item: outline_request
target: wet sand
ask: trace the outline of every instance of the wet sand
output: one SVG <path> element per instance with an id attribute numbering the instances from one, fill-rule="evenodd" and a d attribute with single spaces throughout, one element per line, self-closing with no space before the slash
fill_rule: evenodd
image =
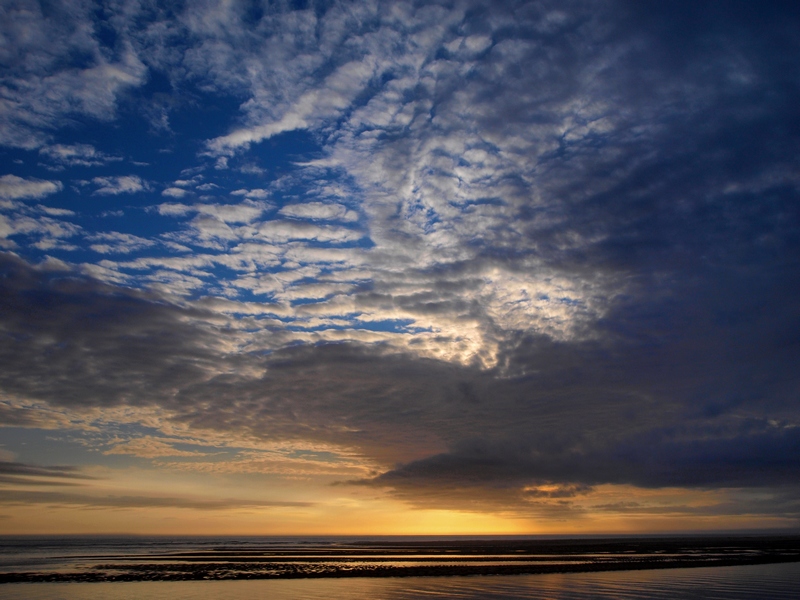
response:
<path id="1" fill-rule="evenodd" d="M 305 545 L 250 545 L 245 549 L 232 544 L 203 549 L 141 554 L 89 554 L 70 556 L 63 566 L 50 570 L 0 573 L 0 583 L 45 582 L 114 582 L 374 577 L 397 577 L 544 574 L 746 565 L 793 562 L 800 562 L 800 536 L 672 537 L 537 540 L 390 541 Z"/>

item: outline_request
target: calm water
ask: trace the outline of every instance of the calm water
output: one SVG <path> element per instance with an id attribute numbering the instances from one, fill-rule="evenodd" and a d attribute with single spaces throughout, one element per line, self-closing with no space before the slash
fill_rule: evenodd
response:
<path id="1" fill-rule="evenodd" d="M 675 598 L 698 599 L 727 599 L 796 600 L 800 595 L 800 563 L 789 564 L 643 571 L 581 574 L 543 575 L 371 579 L 367 578 L 341 579 L 240 581 L 35 584 L 8 584 L 0 587 L 0 595 L 7 600 L 255 600 L 259 599 L 280 600 L 301 599 L 314 600 L 344 599 L 349 600 L 408 600 L 416 598 L 493 599 L 667 599 Z"/>

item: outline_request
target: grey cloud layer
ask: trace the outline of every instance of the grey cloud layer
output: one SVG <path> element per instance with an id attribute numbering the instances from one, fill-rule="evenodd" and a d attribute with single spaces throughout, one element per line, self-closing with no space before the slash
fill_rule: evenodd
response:
<path id="1" fill-rule="evenodd" d="M 257 500 L 235 499 L 236 498 L 215 500 L 160 496 L 137 496 L 133 495 L 123 496 L 110 495 L 106 496 L 94 496 L 86 494 L 73 494 L 60 492 L 4 490 L 0 504 L 13 505 L 46 504 L 52 506 L 78 506 L 96 508 L 173 508 L 201 510 L 228 510 L 240 508 L 271 507 L 300 507 L 311 506 L 313 503 L 297 502 L 274 502 Z"/>
<path id="2" fill-rule="evenodd" d="M 798 318 L 795 302 L 764 294 L 756 303 L 770 302 L 760 323 L 741 322 L 721 330 L 697 325 L 708 319 L 742 311 L 752 299 L 732 290 L 713 304 L 698 304 L 698 296 L 688 296 L 681 310 L 665 313 L 679 322 L 665 324 L 658 305 L 650 304 L 653 314 L 632 315 L 624 306 L 597 326 L 605 335 L 594 341 L 555 341 L 545 336 L 522 336 L 504 346 L 500 368 L 486 370 L 348 343 L 286 349 L 264 356 L 236 353 L 237 334 L 208 313 L 60 272 L 48 273 L 6 256 L 3 269 L 2 388 L 7 399 L 44 401 L 74 411 L 114 407 L 157 407 L 172 423 L 243 440 L 309 440 L 346 448 L 383 468 L 383 474 L 359 483 L 393 488 L 400 498 L 458 507 L 466 489 L 475 503 L 533 508 L 527 487 L 548 483 L 576 489 L 607 483 L 655 487 L 782 487 L 800 476 L 800 420 L 794 400 L 798 344 L 786 346 L 785 321 Z M 752 289 L 757 281 L 736 282 Z M 731 337 L 749 342 L 731 344 Z"/>

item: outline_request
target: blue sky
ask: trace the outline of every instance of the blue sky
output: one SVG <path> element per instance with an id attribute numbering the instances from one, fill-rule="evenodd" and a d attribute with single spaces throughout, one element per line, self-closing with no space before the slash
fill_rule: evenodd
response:
<path id="1" fill-rule="evenodd" d="M 106 515 L 99 529 L 118 530 L 125 497 L 147 531 L 159 531 L 165 518 L 186 532 L 202 505 L 218 510 L 213 531 L 240 531 L 221 509 L 220 477 L 232 511 L 245 511 L 268 533 L 281 518 L 298 531 L 323 531 L 334 514 L 346 526 L 368 510 L 376 532 L 390 530 L 393 514 L 414 515 L 423 530 L 442 517 L 441 531 L 605 531 L 797 526 L 798 403 L 800 112 L 798 13 L 792 3 L 481 2 L 63 2 L 5 1 L 0 9 L 0 260 L 2 271 L 0 410 L 7 531 L 36 530 L 22 505 L 59 507 L 43 529 L 93 531 L 70 511 L 89 507 Z"/>

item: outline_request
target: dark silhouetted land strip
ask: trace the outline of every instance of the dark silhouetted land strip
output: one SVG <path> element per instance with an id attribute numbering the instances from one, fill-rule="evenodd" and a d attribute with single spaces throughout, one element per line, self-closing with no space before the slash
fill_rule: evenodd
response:
<path id="1" fill-rule="evenodd" d="M 245 549 L 229 546 L 169 553 L 122 555 L 86 555 L 70 558 L 71 568 L 50 571 L 0 573 L 0 583 L 224 580 L 359 577 L 391 577 L 542 574 L 769 564 L 800 561 L 800 536 L 670 537 L 537 540 L 467 540 L 423 542 L 360 542 L 326 545 L 249 546 Z"/>

